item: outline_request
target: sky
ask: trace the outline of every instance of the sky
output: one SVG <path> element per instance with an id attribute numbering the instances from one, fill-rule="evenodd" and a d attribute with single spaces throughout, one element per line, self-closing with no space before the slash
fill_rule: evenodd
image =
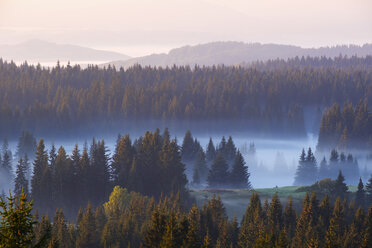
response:
<path id="1" fill-rule="evenodd" d="M 331 46 L 341 44 L 357 44 L 372 43 L 372 0 L 211 0 L 59 0 L 0 0 L 0 44 L 12 44 L 24 42 L 31 39 L 39 39 L 64 44 L 73 44 L 121 52 L 131 56 L 140 56 L 154 53 L 167 52 L 172 48 L 188 45 L 194 45 L 214 41 L 235 41 L 289 44 L 307 47 Z"/>

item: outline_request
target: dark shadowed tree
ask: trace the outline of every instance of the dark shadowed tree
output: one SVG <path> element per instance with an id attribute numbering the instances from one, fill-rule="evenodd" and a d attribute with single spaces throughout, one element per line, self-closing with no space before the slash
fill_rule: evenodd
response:
<path id="1" fill-rule="evenodd" d="M 249 167 L 245 166 L 245 162 L 243 157 L 239 150 L 237 151 L 230 176 L 230 185 L 234 188 L 251 188 L 251 184 L 249 180 L 250 173 L 248 172 L 248 168 Z"/>
<path id="2" fill-rule="evenodd" d="M 209 187 L 224 187 L 228 186 L 229 182 L 229 178 L 228 165 L 225 160 L 222 154 L 218 153 L 209 171 L 208 179 L 208 183 Z"/>

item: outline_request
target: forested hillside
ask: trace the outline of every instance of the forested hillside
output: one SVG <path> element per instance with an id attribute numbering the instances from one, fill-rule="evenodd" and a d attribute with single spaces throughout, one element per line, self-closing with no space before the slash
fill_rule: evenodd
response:
<path id="1" fill-rule="evenodd" d="M 240 67 L 185 67 L 155 68 L 135 66 L 126 70 L 109 67 L 103 70 L 93 66 L 83 70 L 78 66 L 56 67 L 49 69 L 44 69 L 39 66 L 30 66 L 26 64 L 20 66 L 0 60 L 0 131 L 2 136 L 18 134 L 21 130 L 28 129 L 39 134 L 48 133 L 58 134 L 86 129 L 94 124 L 95 128 L 133 121 L 148 120 L 221 121 L 240 124 L 235 127 L 244 130 L 254 129 L 256 133 L 277 133 L 300 136 L 305 134 L 304 111 L 309 108 L 320 110 L 335 103 L 343 104 L 347 101 L 356 104 L 365 99 L 371 103 L 372 95 L 372 84 L 371 57 L 357 59 L 360 63 L 354 68 L 346 66 L 357 58 L 339 58 L 334 60 L 305 58 L 286 61 L 270 61 L 266 65 L 258 64 L 248 68 Z"/>

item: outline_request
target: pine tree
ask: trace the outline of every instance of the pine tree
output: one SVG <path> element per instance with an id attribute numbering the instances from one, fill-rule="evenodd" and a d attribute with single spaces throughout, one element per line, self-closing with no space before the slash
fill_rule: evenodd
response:
<path id="1" fill-rule="evenodd" d="M 339 196 L 335 203 L 335 204 L 332 216 L 328 230 L 325 237 L 326 243 L 326 247 L 340 247 L 342 243 L 342 236 L 344 235 L 345 225 L 344 221 L 345 215 L 345 210 L 341 204 Z"/>
<path id="2" fill-rule="evenodd" d="M 36 223 L 32 215 L 32 203 L 28 202 L 25 194 L 23 192 L 14 198 L 10 193 L 6 203 L 3 198 L 0 198 L 0 217 L 1 215 L 0 224 L 0 247 L 4 248 L 27 247 L 31 247 L 33 242 L 34 236 L 34 232 L 33 228 Z"/>
<path id="3" fill-rule="evenodd" d="M 239 234 L 239 238 L 238 245 L 241 247 L 252 247 L 259 236 L 258 228 L 257 228 L 262 222 L 262 217 L 263 215 L 261 206 L 261 202 L 258 194 L 257 193 L 253 193 L 250 199 L 250 202 L 247 208 L 242 220 Z"/>
<path id="4" fill-rule="evenodd" d="M 360 206 L 355 214 L 353 221 L 350 227 L 348 232 L 345 233 L 345 238 L 344 247 L 361 247 L 362 242 L 363 238 L 365 215 L 363 210 Z"/>
<path id="5" fill-rule="evenodd" d="M 52 174 L 54 174 L 55 170 L 57 156 L 56 149 L 54 143 L 52 143 L 51 149 L 49 153 L 49 163 L 51 170 Z"/>
<path id="6" fill-rule="evenodd" d="M 202 148 L 200 148 L 198 153 L 197 158 L 194 164 L 193 177 L 193 182 L 196 184 L 204 183 L 207 179 L 208 173 L 208 168 L 207 166 L 205 154 Z"/>
<path id="7" fill-rule="evenodd" d="M 228 165 L 222 155 L 222 154 L 219 153 L 213 163 L 209 172 L 208 179 L 208 183 L 209 187 L 223 187 L 227 186 L 229 182 L 229 178 Z"/>
<path id="8" fill-rule="evenodd" d="M 89 248 L 100 247 L 97 230 L 96 227 L 95 217 L 92 211 L 91 206 L 89 203 L 88 205 L 85 212 L 82 217 L 81 221 L 79 222 L 77 239 L 76 240 L 76 247 L 79 248 Z"/>
<path id="9" fill-rule="evenodd" d="M 73 245 L 70 234 L 69 233 L 65 217 L 63 211 L 60 209 L 59 211 L 57 208 L 53 222 L 52 232 L 52 236 L 55 238 L 59 248 L 68 248 L 73 247 Z"/>
<path id="10" fill-rule="evenodd" d="M 366 197 L 366 204 L 369 205 L 372 203 L 372 174 L 368 180 L 368 182 L 365 187 Z"/>
<path id="11" fill-rule="evenodd" d="M 370 206 L 368 212 L 368 214 L 365 219 L 364 230 L 363 235 L 362 246 L 360 247 L 367 248 L 372 247 L 372 206 Z"/>
<path id="12" fill-rule="evenodd" d="M 45 150 L 44 141 L 43 139 L 40 139 L 36 150 L 36 154 L 34 162 L 33 176 L 31 182 L 31 187 L 32 191 L 31 194 L 35 204 L 36 209 L 38 209 L 42 211 L 45 210 L 46 204 L 51 200 L 46 193 L 51 187 L 51 185 L 45 185 L 45 174 L 48 170 L 49 167 L 48 162 L 48 156 Z"/>
<path id="13" fill-rule="evenodd" d="M 289 197 L 288 202 L 284 210 L 283 219 L 284 223 L 284 227 L 286 231 L 289 238 L 290 240 L 294 236 L 296 228 L 296 212 L 294 208 L 293 207 L 293 201 L 292 197 Z"/>
<path id="14" fill-rule="evenodd" d="M 0 171 L 3 174 L 6 179 L 11 180 L 12 180 L 13 175 L 12 174 L 12 159 L 10 151 L 8 150 L 8 146 L 6 142 L 7 141 L 4 141 L 3 150 L 2 161 Z"/>
<path id="15" fill-rule="evenodd" d="M 361 178 L 360 177 L 358 187 L 355 198 L 355 202 L 357 207 L 361 206 L 362 207 L 366 206 L 365 205 L 365 192 L 363 183 Z"/>
<path id="16" fill-rule="evenodd" d="M 18 164 L 17 163 L 16 177 L 14 183 L 15 184 L 14 193 L 17 195 L 21 195 L 22 193 L 23 192 L 27 197 L 28 193 L 28 182 L 25 176 L 25 168 L 24 163 L 22 158 L 20 158 Z"/>
<path id="17" fill-rule="evenodd" d="M 316 181 L 318 173 L 317 168 L 317 164 L 314 156 L 312 152 L 311 148 L 309 148 L 306 156 L 303 148 L 300 158 L 298 167 L 296 173 L 294 185 L 310 185 L 312 184 Z"/>
<path id="18" fill-rule="evenodd" d="M 216 149 L 216 154 L 217 152 L 216 157 L 218 154 L 218 153 L 222 155 L 225 160 L 226 160 L 227 156 L 227 152 L 226 145 L 227 145 L 226 141 L 225 136 L 223 136 L 220 143 L 219 142 L 218 149 Z"/>
<path id="19" fill-rule="evenodd" d="M 187 247 L 192 248 L 197 248 L 201 247 L 202 242 L 201 237 L 201 231 L 200 224 L 201 226 L 200 219 L 200 213 L 198 207 L 195 205 L 193 205 L 189 212 L 188 217 L 189 227 L 187 235 Z"/>
<path id="20" fill-rule="evenodd" d="M 235 188 L 251 188 L 251 183 L 250 185 L 249 178 L 250 174 L 248 171 L 248 167 L 245 166 L 245 162 L 243 157 L 239 150 L 237 151 L 233 165 L 230 177 L 230 185 Z"/>
<path id="21" fill-rule="evenodd" d="M 216 150 L 211 137 L 210 137 L 206 152 L 206 160 L 209 165 L 213 162 L 216 156 Z"/>
<path id="22" fill-rule="evenodd" d="M 269 235 L 270 233 L 272 246 L 274 246 L 276 242 L 283 227 L 283 219 L 282 206 L 277 194 L 274 194 L 272 198 L 267 217 L 268 219 Z"/>
<path id="23" fill-rule="evenodd" d="M 132 163 L 133 158 L 135 154 L 134 148 L 132 147 L 132 143 L 130 138 L 129 135 L 126 135 L 120 139 L 117 146 L 116 151 L 116 152 L 113 157 L 113 161 L 111 164 L 114 176 L 114 181 L 115 185 L 118 185 L 122 187 L 126 187 L 128 184 L 129 173 Z"/>
<path id="24" fill-rule="evenodd" d="M 69 209 L 68 207 L 71 206 L 71 200 L 70 196 L 73 194 L 75 189 L 72 189 L 73 185 L 72 186 L 73 180 L 73 173 L 71 165 L 71 161 L 67 157 L 65 149 L 61 146 L 58 151 L 58 154 L 56 160 L 54 180 L 54 193 L 55 203 L 58 208 Z"/>
<path id="25" fill-rule="evenodd" d="M 234 161 L 236 154 L 237 149 L 236 148 L 231 136 L 230 135 L 226 144 L 226 155 L 225 159 L 229 165 L 233 165 L 232 164 Z"/>
<path id="26" fill-rule="evenodd" d="M 194 140 L 190 131 L 191 130 L 187 130 L 184 137 L 182 145 L 181 153 L 182 155 L 182 160 L 185 162 L 191 162 L 195 159 L 195 155 Z"/>
<path id="27" fill-rule="evenodd" d="M 341 171 L 340 170 L 337 178 L 335 182 L 335 192 L 336 196 L 338 196 L 342 199 L 346 197 L 348 189 L 348 188 L 344 181 L 346 181 L 345 180 L 344 176 L 343 176 Z"/>

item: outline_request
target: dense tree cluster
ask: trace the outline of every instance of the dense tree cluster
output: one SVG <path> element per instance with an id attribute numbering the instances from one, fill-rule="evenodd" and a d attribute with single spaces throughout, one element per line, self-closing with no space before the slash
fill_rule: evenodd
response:
<path id="1" fill-rule="evenodd" d="M 319 133 L 317 149 L 321 151 L 330 147 L 338 147 L 342 149 L 365 149 L 371 147 L 372 143 L 372 115 L 368 107 L 367 101 L 360 101 L 359 104 L 354 107 L 351 103 L 344 103 L 342 111 L 339 104 L 335 104 L 329 109 L 324 111 L 321 122 Z"/>
<path id="2" fill-rule="evenodd" d="M 336 149 L 332 149 L 328 163 L 324 156 L 318 167 L 317 161 L 310 147 L 306 155 L 304 148 L 302 151 L 296 173 L 294 183 L 294 185 L 310 185 L 319 180 L 327 178 L 335 179 L 340 172 L 346 176 L 346 182 L 351 185 L 356 185 L 359 179 L 360 174 L 357 159 L 351 154 L 346 155 L 341 151 L 340 155 Z"/>
<path id="3" fill-rule="evenodd" d="M 66 220 L 62 209 L 58 210 L 52 220 L 46 215 L 35 221 L 30 214 L 31 206 L 27 204 L 27 200 L 23 195 L 23 203 L 27 208 L 17 208 L 3 213 L 2 223 L 7 223 L 0 226 L 0 238 L 2 247 L 19 247 L 20 242 L 24 242 L 30 247 L 33 243 L 45 244 L 49 247 L 91 247 L 95 248 L 122 247 L 196 247 L 276 247 L 280 248 L 297 247 L 360 247 L 367 248 L 372 246 L 372 207 L 364 208 L 339 197 L 332 201 L 326 194 L 320 201 L 315 193 L 310 195 L 306 194 L 300 207 L 294 206 L 291 196 L 285 205 L 277 194 L 273 195 L 271 201 L 266 200 L 263 204 L 258 194 L 253 192 L 240 224 L 236 218 L 228 219 L 224 205 L 219 197 L 215 196 L 204 203 L 202 207 L 193 206 L 187 209 L 180 203 L 179 195 L 172 195 L 168 197 L 162 197 L 158 200 L 116 186 L 110 196 L 108 201 L 94 210 L 89 203 L 85 209 L 80 209 L 75 222 L 71 223 Z M 26 217 L 21 221 L 13 222 L 15 215 Z M 6 203 L 1 200 L 3 209 L 8 209 Z M 11 235 L 15 230 L 17 235 Z"/>
<path id="4" fill-rule="evenodd" d="M 75 130 L 82 126 L 86 127 L 94 121 L 96 129 L 99 125 L 110 125 L 116 122 L 136 120 L 212 120 L 243 121 L 236 127 L 245 128 L 254 127 L 256 132 L 284 131 L 299 135 L 304 134 L 304 119 L 303 112 L 306 107 L 320 107 L 329 106 L 335 102 L 342 104 L 348 100 L 355 104 L 361 99 L 372 99 L 372 74 L 369 66 L 338 68 L 328 66 L 329 60 L 320 59 L 318 63 L 325 65 L 321 68 L 311 65 L 313 60 L 308 58 L 286 62 L 288 66 L 282 66 L 283 62 L 274 62 L 281 68 L 273 69 L 271 65 L 266 69 L 259 65 L 248 67 L 188 67 L 156 68 L 135 66 L 126 70 L 110 67 L 103 69 L 93 66 L 83 69 L 78 66 L 56 66 L 52 68 L 43 68 L 39 66 L 31 66 L 26 63 L 20 66 L 0 60 L 0 127 L 1 135 L 13 135 L 25 129 L 44 135 L 48 131 L 56 135 L 67 129 Z M 336 64 L 352 64 L 355 58 L 338 58 Z M 360 59 L 359 64 L 369 65 L 371 57 Z M 308 62 L 309 66 L 296 67 L 292 64 L 303 64 Z"/>
<path id="5" fill-rule="evenodd" d="M 170 140 L 166 131 L 162 136 L 157 129 L 154 133 L 146 132 L 144 136 L 132 142 L 128 134 L 119 138 L 114 153 L 110 161 L 104 141 L 97 141 L 93 139 L 89 149 L 84 147 L 82 153 L 76 144 L 71 156 L 67 155 L 65 149 L 61 146 L 57 153 L 53 145 L 49 153 L 45 149 L 44 140 L 40 140 L 37 146 L 33 174 L 31 180 L 31 195 L 34 200 L 36 208 L 43 212 L 47 211 L 51 213 L 57 208 L 69 209 L 66 215 L 70 216 L 77 212 L 78 208 L 85 205 L 89 202 L 95 206 L 103 203 L 108 197 L 109 193 L 114 185 L 118 185 L 140 193 L 158 198 L 162 194 L 179 193 L 185 201 L 188 197 L 186 189 L 187 179 L 184 173 L 184 165 L 181 161 L 180 149 L 175 140 Z M 17 172 L 16 185 L 25 177 Z M 19 171 L 22 171 L 22 163 L 20 159 Z"/>
<path id="6" fill-rule="evenodd" d="M 207 184 L 208 187 L 217 188 L 252 188 L 249 179 L 250 174 L 247 167 L 241 152 L 237 149 L 231 136 L 229 136 L 228 140 L 223 136 L 220 143 L 215 146 L 212 139 L 210 139 L 205 152 L 198 141 L 194 138 L 189 130 L 185 134 L 182 146 L 182 159 L 190 171 L 192 167 L 192 186 L 197 187 L 197 188 Z"/>

